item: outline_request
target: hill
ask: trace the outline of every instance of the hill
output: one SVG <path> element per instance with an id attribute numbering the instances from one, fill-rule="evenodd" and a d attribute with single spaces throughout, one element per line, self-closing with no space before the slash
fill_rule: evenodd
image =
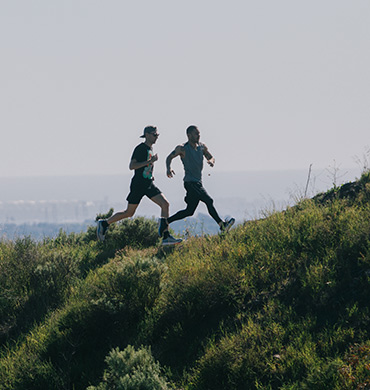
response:
<path id="1" fill-rule="evenodd" d="M 365 172 L 359 180 L 299 202 L 281 212 L 269 212 L 263 219 L 247 221 L 223 236 L 190 237 L 180 248 L 162 251 L 156 235 L 156 221 L 142 218 L 126 221 L 110 230 L 105 244 L 96 242 L 94 227 L 81 234 L 60 233 L 57 238 L 36 242 L 26 238 L 0 242 L 0 389 L 91 389 L 290 389 L 363 389 L 370 386 L 370 316 L 369 307 L 370 285 L 370 174 Z"/>

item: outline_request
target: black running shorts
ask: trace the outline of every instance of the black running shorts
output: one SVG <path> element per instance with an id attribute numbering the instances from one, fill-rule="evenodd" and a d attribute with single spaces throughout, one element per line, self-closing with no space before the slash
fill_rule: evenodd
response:
<path id="1" fill-rule="evenodd" d="M 141 200 L 144 196 L 146 196 L 151 199 L 152 198 L 157 195 L 161 194 L 161 192 L 158 187 L 155 186 L 151 180 L 147 183 L 143 183 L 132 180 L 131 182 L 129 195 L 126 198 L 129 204 L 139 204 Z"/>
<path id="2" fill-rule="evenodd" d="M 200 200 L 201 201 L 205 203 L 213 202 L 213 200 L 209 195 L 203 186 L 201 182 L 184 182 L 184 186 L 187 192 L 186 194 L 185 201 L 188 205 L 198 204 Z"/>

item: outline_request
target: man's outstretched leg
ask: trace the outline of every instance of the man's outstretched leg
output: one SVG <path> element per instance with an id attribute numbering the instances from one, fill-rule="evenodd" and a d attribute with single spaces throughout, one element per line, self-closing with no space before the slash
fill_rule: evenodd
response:
<path id="1" fill-rule="evenodd" d="M 138 204 L 131 204 L 129 203 L 126 210 L 121 212 L 118 212 L 111 216 L 110 218 L 106 219 L 102 219 L 98 220 L 97 225 L 97 237 L 99 241 L 104 241 L 106 232 L 110 224 L 114 223 L 123 219 L 132 217 L 135 213 L 136 210 L 138 206 Z"/>
<path id="2" fill-rule="evenodd" d="M 215 221 L 219 226 L 220 227 L 220 231 L 225 233 L 229 231 L 229 230 L 235 222 L 235 219 L 233 218 L 228 219 L 224 221 L 220 218 L 218 213 L 214 206 L 214 202 L 210 195 L 207 192 L 203 186 L 199 185 L 198 186 L 197 190 L 199 194 L 200 200 L 204 202 L 207 208 L 209 214 Z"/>
<path id="3" fill-rule="evenodd" d="M 209 198 L 204 201 L 207 207 L 208 212 L 212 218 L 216 221 L 220 228 L 220 231 L 225 233 L 228 232 L 235 222 L 234 218 L 227 219 L 224 221 L 220 218 L 213 204 L 213 199 L 209 197 Z"/>
<path id="4" fill-rule="evenodd" d="M 159 227 L 159 234 L 160 236 L 165 233 L 165 232 L 168 228 L 169 224 L 175 221 L 181 220 L 185 218 L 193 215 L 199 203 L 199 200 L 195 199 L 191 199 L 190 197 L 186 196 L 184 201 L 188 204 L 187 205 L 186 209 L 178 211 L 177 213 L 170 217 L 161 219 Z"/>

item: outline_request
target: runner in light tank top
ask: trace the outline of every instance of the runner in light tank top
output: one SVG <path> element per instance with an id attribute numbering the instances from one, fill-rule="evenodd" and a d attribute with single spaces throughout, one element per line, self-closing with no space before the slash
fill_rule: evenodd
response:
<path id="1" fill-rule="evenodd" d="M 184 155 L 180 155 L 184 168 L 185 174 L 184 178 L 184 182 L 202 182 L 202 176 L 204 153 L 204 145 L 200 142 L 194 149 L 188 142 L 184 144 Z"/>
<path id="2" fill-rule="evenodd" d="M 184 186 L 186 190 L 186 194 L 185 201 L 187 205 L 186 209 L 178 211 L 176 214 L 167 218 L 161 218 L 159 230 L 160 235 L 166 230 L 169 224 L 175 221 L 180 220 L 193 215 L 200 201 L 204 202 L 210 215 L 220 227 L 221 232 L 227 232 L 236 220 L 233 218 L 223 221 L 219 216 L 213 204 L 213 200 L 202 185 L 203 158 L 206 158 L 208 164 L 213 168 L 215 161 L 205 144 L 199 142 L 200 138 L 200 132 L 196 126 L 189 126 L 186 131 L 188 142 L 182 145 L 178 145 L 169 155 L 166 160 L 167 174 L 169 178 L 173 178 L 174 172 L 171 168 L 171 162 L 175 157 L 180 156 L 183 164 L 185 173 L 184 180 Z"/>

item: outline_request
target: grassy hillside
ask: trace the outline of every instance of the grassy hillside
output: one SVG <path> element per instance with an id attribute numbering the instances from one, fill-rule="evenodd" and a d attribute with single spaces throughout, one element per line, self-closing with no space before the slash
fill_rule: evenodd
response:
<path id="1" fill-rule="evenodd" d="M 366 173 L 358 181 L 301 202 L 283 212 L 271 212 L 264 219 L 246 222 L 224 236 L 192 237 L 179 248 L 163 251 L 156 237 L 156 221 L 137 218 L 115 226 L 109 233 L 106 244 L 97 243 L 93 226 L 86 234 L 61 234 L 54 240 L 36 243 L 29 239 L 0 243 L 0 389 L 76 389 L 231 389 L 364 389 L 370 386 L 370 174 Z"/>

